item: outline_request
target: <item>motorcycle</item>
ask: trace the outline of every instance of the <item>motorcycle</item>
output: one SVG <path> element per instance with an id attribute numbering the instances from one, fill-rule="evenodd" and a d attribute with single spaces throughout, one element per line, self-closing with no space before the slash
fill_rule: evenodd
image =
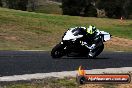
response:
<path id="1" fill-rule="evenodd" d="M 98 44 L 96 44 L 96 48 L 91 52 L 91 50 L 84 44 L 83 39 L 84 36 L 78 28 L 71 28 L 67 31 L 66 31 L 62 37 L 62 41 L 59 43 L 54 47 L 53 48 L 51 52 L 52 59 L 53 58 L 60 58 L 64 56 L 71 57 L 78 57 L 82 56 L 80 57 L 94 58 L 98 56 L 103 50 L 104 49 L 104 45 L 103 42 L 105 42 L 109 40 L 110 40 L 111 36 L 110 33 L 103 31 L 99 31 L 99 35 L 97 39 L 98 40 Z M 90 54 L 88 53 L 92 53 L 93 56 L 92 57 L 88 55 Z"/>

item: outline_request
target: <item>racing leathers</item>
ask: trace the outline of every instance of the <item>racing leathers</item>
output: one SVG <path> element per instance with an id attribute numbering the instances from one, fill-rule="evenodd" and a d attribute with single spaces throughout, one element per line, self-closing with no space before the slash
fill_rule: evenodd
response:
<path id="1" fill-rule="evenodd" d="M 92 58 L 93 54 L 92 56 L 92 51 L 96 48 L 97 44 L 99 41 L 98 40 L 100 36 L 99 35 L 100 33 L 99 29 L 95 29 L 97 30 L 92 34 L 90 34 L 87 32 L 87 28 L 85 27 L 75 27 L 75 29 L 79 29 L 80 32 L 83 36 L 83 42 L 82 40 L 81 44 L 87 47 L 90 51 L 89 56 L 91 56 Z"/>

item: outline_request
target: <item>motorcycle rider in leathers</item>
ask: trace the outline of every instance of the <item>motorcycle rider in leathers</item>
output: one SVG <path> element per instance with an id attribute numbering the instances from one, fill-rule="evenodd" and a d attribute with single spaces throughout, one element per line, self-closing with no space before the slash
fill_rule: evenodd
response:
<path id="1" fill-rule="evenodd" d="M 96 47 L 97 45 L 100 32 L 98 28 L 97 30 L 96 27 L 91 25 L 87 28 L 85 27 L 75 27 L 75 29 L 79 29 L 83 35 L 83 39 L 84 38 L 82 42 L 80 43 L 83 45 L 87 47 L 90 51 L 89 56 L 92 57 L 94 56 L 92 52 Z"/>

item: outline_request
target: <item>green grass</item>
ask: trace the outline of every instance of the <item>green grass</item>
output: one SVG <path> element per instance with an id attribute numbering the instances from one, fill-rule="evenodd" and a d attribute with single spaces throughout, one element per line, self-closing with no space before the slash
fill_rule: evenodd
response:
<path id="1" fill-rule="evenodd" d="M 103 84 L 102 87 L 105 88 L 117 88 L 118 86 L 118 84 Z"/>
<path id="2" fill-rule="evenodd" d="M 80 26 L 87 26 L 91 24 L 94 25 L 101 30 L 107 31 L 111 33 L 114 36 L 122 37 L 125 38 L 132 39 L 132 20 L 125 20 L 122 22 L 118 19 L 97 18 L 91 17 L 82 17 L 72 16 L 60 15 L 46 14 L 30 12 L 19 11 L 17 10 L 13 10 L 2 8 L 0 8 L 0 50 L 33 50 L 37 49 L 44 50 L 50 50 L 54 45 L 60 41 L 61 41 L 61 37 L 66 30 L 71 27 Z"/>
<path id="3" fill-rule="evenodd" d="M 5 82 L 0 84 L 0 88 L 79 88 L 75 80 L 75 78 L 69 78 L 71 79 L 67 78 L 60 79 L 58 78 L 46 78 L 44 79 L 37 80 L 23 81 L 9 82 Z"/>
<path id="4" fill-rule="evenodd" d="M 35 12 L 39 13 L 43 13 L 54 14 L 62 14 L 62 12 L 61 5 L 54 3 L 45 3 L 45 4 L 38 6 L 35 10 Z"/>
<path id="5" fill-rule="evenodd" d="M 103 29 L 107 29 L 105 30 L 109 32 L 113 35 L 119 37 L 127 38 L 132 39 L 132 24 L 130 23 L 131 24 L 123 25 L 116 25 L 113 27 L 105 28 Z"/>

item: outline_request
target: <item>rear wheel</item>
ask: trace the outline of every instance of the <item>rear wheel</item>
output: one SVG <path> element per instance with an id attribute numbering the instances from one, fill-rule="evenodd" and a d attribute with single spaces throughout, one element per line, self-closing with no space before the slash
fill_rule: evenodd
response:
<path id="1" fill-rule="evenodd" d="M 64 46 L 60 43 L 58 44 L 52 49 L 51 54 L 52 58 L 59 58 L 63 56 L 64 56 Z"/>
<path id="2" fill-rule="evenodd" d="M 97 49 L 95 49 L 95 53 L 94 57 L 98 56 L 103 50 L 104 48 L 104 44 L 100 45 L 102 46 L 97 47 Z"/>

